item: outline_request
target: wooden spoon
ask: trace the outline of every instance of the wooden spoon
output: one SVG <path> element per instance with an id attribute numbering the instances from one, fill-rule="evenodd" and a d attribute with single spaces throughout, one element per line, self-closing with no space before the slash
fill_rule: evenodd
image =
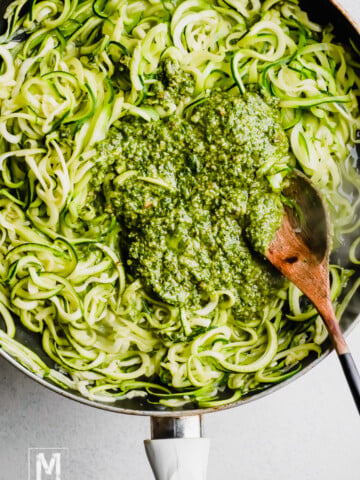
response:
<path id="1" fill-rule="evenodd" d="M 318 189 L 313 185 L 307 177 L 299 172 L 295 171 L 289 177 L 287 186 L 283 189 L 283 194 L 293 203 L 294 207 L 284 206 L 284 215 L 282 224 L 266 251 L 266 256 L 271 263 L 306 295 L 318 311 L 326 326 L 338 356 L 358 410 L 360 414 L 360 376 L 336 318 L 330 295 L 329 268 L 330 238 L 330 225 L 328 211 L 322 196 Z"/>

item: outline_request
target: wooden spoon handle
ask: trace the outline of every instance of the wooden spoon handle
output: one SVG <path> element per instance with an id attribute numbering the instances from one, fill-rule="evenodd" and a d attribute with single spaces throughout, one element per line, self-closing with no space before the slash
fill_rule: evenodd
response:
<path id="1" fill-rule="evenodd" d="M 354 361 L 351 352 L 340 354 L 338 356 L 344 372 L 346 378 L 356 405 L 360 415 L 360 376 L 357 368 Z"/>
<path id="2" fill-rule="evenodd" d="M 359 413 L 360 415 L 360 375 L 341 330 L 333 309 L 329 295 L 326 295 L 325 299 L 321 299 L 317 304 L 317 308 L 326 325 L 341 364 L 345 377 L 347 381 L 354 400 Z"/>

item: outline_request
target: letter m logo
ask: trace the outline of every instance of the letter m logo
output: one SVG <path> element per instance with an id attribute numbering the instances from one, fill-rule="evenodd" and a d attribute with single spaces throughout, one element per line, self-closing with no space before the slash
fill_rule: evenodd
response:
<path id="1" fill-rule="evenodd" d="M 29 471 L 28 480 L 68 480 L 66 472 L 68 464 L 68 448 L 29 448 L 28 457 Z"/>
<path id="2" fill-rule="evenodd" d="M 44 451 L 36 454 L 36 480 L 42 480 L 46 479 L 57 480 L 61 480 L 61 453 L 52 453 L 46 457 L 45 456 Z"/>

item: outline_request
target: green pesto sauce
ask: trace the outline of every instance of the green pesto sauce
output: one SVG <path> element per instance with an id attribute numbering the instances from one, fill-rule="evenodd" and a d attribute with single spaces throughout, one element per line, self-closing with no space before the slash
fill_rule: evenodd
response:
<path id="1" fill-rule="evenodd" d="M 175 305 L 199 306 L 208 300 L 212 292 L 227 289 L 236 295 L 235 314 L 245 319 L 261 316 L 263 309 L 282 284 L 282 279 L 264 258 L 263 253 L 281 224 L 282 208 L 279 192 L 272 191 L 269 182 L 257 170 L 266 163 L 288 154 L 288 144 L 285 133 L 279 125 L 276 110 L 266 104 L 258 94 L 250 93 L 243 97 L 238 97 L 221 92 L 215 92 L 200 104 L 196 105 L 181 118 L 174 116 L 151 122 L 129 116 L 122 119 L 117 129 L 111 129 L 105 142 L 99 145 L 100 165 L 96 177 L 106 200 L 105 211 L 116 215 L 122 231 L 122 246 L 130 273 L 141 281 L 145 288 L 167 303 Z"/>

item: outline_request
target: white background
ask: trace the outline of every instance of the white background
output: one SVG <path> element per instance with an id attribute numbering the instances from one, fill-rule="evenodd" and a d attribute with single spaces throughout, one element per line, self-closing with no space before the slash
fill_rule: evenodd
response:
<path id="1" fill-rule="evenodd" d="M 204 418 L 206 435 L 212 438 L 208 480 L 360 480 L 360 426 L 359 419 L 335 356 L 333 353 L 316 368 L 289 386 L 257 402 L 236 409 L 209 415 Z M 29 447 L 62 447 L 69 448 L 70 475 L 64 480 L 149 480 L 153 478 L 144 453 L 142 440 L 149 437 L 149 419 L 108 413 L 72 402 L 48 391 L 23 375 L 0 358 L 0 480 L 27 480 L 27 453 Z M 360 326 L 348 337 L 355 359 L 360 367 Z M 360 21 L 360 0 L 342 0 L 342 4 Z"/>

